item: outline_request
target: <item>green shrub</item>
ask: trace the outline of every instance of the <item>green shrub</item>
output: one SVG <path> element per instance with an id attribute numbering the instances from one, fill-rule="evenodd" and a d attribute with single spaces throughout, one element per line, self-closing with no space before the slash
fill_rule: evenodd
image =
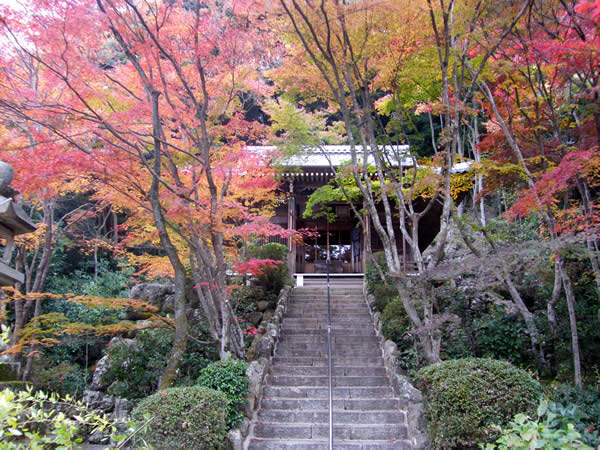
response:
<path id="1" fill-rule="evenodd" d="M 265 298 L 263 289 L 257 286 L 240 286 L 237 288 L 232 290 L 231 297 L 231 301 L 235 309 L 236 317 L 245 317 L 250 313 L 257 311 L 258 309 L 257 303 Z"/>
<path id="2" fill-rule="evenodd" d="M 80 295 L 87 295 L 104 297 L 108 298 L 121 297 L 127 297 L 129 292 L 128 287 L 131 282 L 131 276 L 134 271 L 131 267 L 120 268 L 116 266 L 115 261 L 111 261 L 106 259 L 99 259 L 97 271 L 97 276 L 94 276 L 94 268 L 88 260 L 87 264 L 78 253 L 78 268 L 69 270 L 66 268 L 62 268 L 62 274 L 60 268 L 55 266 L 60 263 L 60 252 L 58 252 L 57 258 L 53 258 L 53 267 L 56 271 L 51 272 L 46 284 L 46 288 L 49 292 L 62 293 L 74 293 Z"/>
<path id="3" fill-rule="evenodd" d="M 509 363 L 488 359 L 467 358 L 439 363 L 420 370 L 417 374 L 417 382 L 426 399 L 428 427 L 432 446 L 438 448 L 473 447 L 483 442 L 494 442 L 500 434 L 494 425 L 505 426 L 517 413 L 532 414 L 535 410 L 541 391 L 540 385 L 526 372 L 513 366 Z"/>
<path id="4" fill-rule="evenodd" d="M 493 308 L 489 314 L 483 314 L 474 321 L 472 326 L 477 337 L 477 344 L 478 356 L 487 357 L 504 360 L 508 360 L 515 364 L 522 366 L 532 362 L 529 350 L 529 340 L 523 319 L 517 314 L 508 314 L 504 311 L 498 308 Z"/>
<path id="5" fill-rule="evenodd" d="M 242 410 L 248 390 L 248 381 L 246 373 L 248 365 L 245 361 L 233 359 L 228 360 L 213 362 L 203 369 L 198 380 L 198 384 L 224 393 L 227 398 L 227 424 L 229 428 L 232 428 L 244 418 Z"/>
<path id="6" fill-rule="evenodd" d="M 369 259 L 366 266 L 365 275 L 368 291 L 374 296 L 375 300 L 374 307 L 376 311 L 383 311 L 387 304 L 394 299 L 398 295 L 398 291 L 392 280 L 387 275 L 383 281 L 372 260 Z M 384 274 L 387 274 L 388 270 L 383 252 L 378 252 L 373 254 L 373 257 L 377 262 L 381 268 Z"/>
<path id="7" fill-rule="evenodd" d="M 154 448 L 168 449 L 193 448 L 208 448 L 213 449 L 224 448 L 227 437 L 227 429 L 225 420 L 227 400 L 225 394 L 203 387 L 195 386 L 164 389 L 142 400 L 132 412 L 133 419 L 141 425 L 147 421 L 146 416 L 151 419 L 147 427 L 137 435 L 135 448 L 150 446 Z"/>
<path id="8" fill-rule="evenodd" d="M 112 395 L 133 400 L 139 399 L 147 396 L 154 392 L 158 383 L 158 379 L 165 367 L 168 353 L 171 347 L 172 341 L 171 333 L 167 330 L 147 330 L 137 334 L 134 344 L 116 342 L 106 350 L 110 363 L 107 371 L 103 376 L 103 382 L 110 385 L 107 392 Z"/>
<path id="9" fill-rule="evenodd" d="M 142 398 L 154 392 L 166 365 L 168 357 L 172 348 L 173 336 L 172 330 L 162 329 L 140 331 L 136 336 L 135 343 L 129 345 L 117 343 L 108 348 L 106 352 L 109 356 L 110 364 L 108 370 L 103 377 L 103 381 L 111 386 L 107 389 L 109 394 L 133 400 Z M 178 373 L 179 377 L 178 383 L 187 381 L 191 384 L 198 376 L 202 368 L 206 366 L 214 356 L 214 347 L 204 345 L 195 340 L 190 339 Z"/>
<path id="10" fill-rule="evenodd" d="M 494 444 L 488 444 L 484 447 L 489 450 L 498 449 L 529 448 L 576 448 L 593 450 L 591 446 L 587 446 L 581 439 L 581 434 L 576 430 L 574 425 L 558 413 L 552 411 L 553 404 L 543 400 L 538 407 L 537 414 L 537 420 L 532 419 L 524 414 L 517 414 L 507 428 L 498 430 L 503 434 Z"/>
<path id="11" fill-rule="evenodd" d="M 55 366 L 44 368 L 33 374 L 32 381 L 37 388 L 50 392 L 51 391 L 57 392 L 63 395 L 66 394 L 81 395 L 86 388 L 89 376 L 89 372 L 77 364 L 71 363 L 64 361 Z"/>
<path id="12" fill-rule="evenodd" d="M 405 370 L 415 369 L 417 362 L 417 356 L 415 353 L 414 340 L 410 333 L 412 327 L 401 300 L 398 296 L 390 301 L 386 305 L 381 316 L 382 332 L 385 338 L 391 340 L 397 344 L 399 355 L 399 362 L 401 367 Z"/>
<path id="13" fill-rule="evenodd" d="M 385 283 L 373 286 L 370 290 L 374 297 L 375 301 L 373 306 L 375 310 L 380 312 L 384 310 L 387 305 L 394 299 L 398 297 L 398 290 L 395 286 Z"/>

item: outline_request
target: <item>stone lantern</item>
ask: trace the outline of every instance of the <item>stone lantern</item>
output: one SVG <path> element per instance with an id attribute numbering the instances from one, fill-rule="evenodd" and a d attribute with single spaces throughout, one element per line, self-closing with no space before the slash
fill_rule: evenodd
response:
<path id="1" fill-rule="evenodd" d="M 0 238 L 5 240 L 4 252 L 0 258 L 0 286 L 11 286 L 16 283 L 24 283 L 24 275 L 9 266 L 15 246 L 14 236 L 33 232 L 36 228 L 22 208 L 13 198 L 19 193 L 9 186 L 14 176 L 14 169 L 7 163 L 0 161 Z M 0 388 L 8 386 L 7 382 L 17 381 L 20 371 L 20 362 L 16 361 L 9 355 L 0 355 Z M 0 342 L 0 352 L 8 347 L 7 343 Z"/>
<path id="2" fill-rule="evenodd" d="M 5 246 L 4 251 L 0 259 L 0 286 L 7 286 L 24 282 L 24 275 L 18 271 L 9 266 L 14 249 L 14 237 L 18 235 L 34 232 L 36 228 L 22 208 L 17 204 L 13 198 L 19 193 L 12 188 L 11 189 L 10 184 L 14 176 L 14 169 L 7 163 L 0 161 L 0 238 L 5 239 Z"/>

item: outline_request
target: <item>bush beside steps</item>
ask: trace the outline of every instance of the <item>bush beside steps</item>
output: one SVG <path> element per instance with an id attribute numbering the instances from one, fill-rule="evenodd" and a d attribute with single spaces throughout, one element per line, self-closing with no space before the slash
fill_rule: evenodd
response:
<path id="1" fill-rule="evenodd" d="M 510 363 L 488 359 L 466 358 L 438 363 L 420 370 L 417 374 L 417 382 L 426 400 L 426 414 L 431 447 L 436 448 L 475 448 L 481 443 L 493 443 L 501 434 L 494 425 L 505 427 L 517 413 L 534 415 L 542 392 L 540 385 L 526 372 L 513 366 Z"/>
<path id="2" fill-rule="evenodd" d="M 218 449 L 227 448 L 227 434 L 226 411 L 227 399 L 224 393 L 200 386 L 189 386 L 164 389 L 142 400 L 134 410 L 132 414 L 133 418 L 138 424 L 142 424 L 152 417 L 151 423 L 135 436 L 135 448 L 149 446 L 159 449 L 182 449 L 203 448 Z"/>

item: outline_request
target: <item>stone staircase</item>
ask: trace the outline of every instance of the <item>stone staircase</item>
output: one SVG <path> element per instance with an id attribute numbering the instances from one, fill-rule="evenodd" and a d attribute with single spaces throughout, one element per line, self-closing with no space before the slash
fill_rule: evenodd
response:
<path id="1" fill-rule="evenodd" d="M 245 444 L 245 449 L 328 449 L 328 429 L 329 431 L 327 360 L 327 286 L 296 287 L 292 294 L 269 374 L 266 379 L 260 406 Z M 355 285 L 331 287 L 333 354 L 333 395 L 334 449 L 411 449 L 407 434 L 407 422 L 406 401 L 395 398 L 383 362 L 381 349 L 373 327 L 371 317 L 362 295 L 362 288 Z"/>

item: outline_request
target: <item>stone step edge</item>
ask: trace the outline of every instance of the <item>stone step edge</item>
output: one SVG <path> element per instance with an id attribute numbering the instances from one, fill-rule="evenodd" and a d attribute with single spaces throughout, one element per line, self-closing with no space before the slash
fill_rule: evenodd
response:
<path id="1" fill-rule="evenodd" d="M 345 423 L 336 423 L 334 419 L 334 428 L 348 428 L 350 427 L 358 429 L 367 429 L 375 427 L 380 427 L 385 428 L 393 426 L 407 427 L 406 421 L 395 423 L 369 423 L 365 424 Z M 327 426 L 329 422 L 277 422 L 261 420 L 255 420 L 252 425 L 279 425 L 284 426 L 302 427 L 306 426 L 310 427 L 315 426 Z"/>
<path id="2" fill-rule="evenodd" d="M 296 438 L 292 440 L 276 438 L 262 438 L 252 437 L 249 441 L 260 442 L 268 442 L 285 443 L 285 445 L 303 444 L 318 445 L 327 445 L 328 441 L 324 440 L 302 439 Z M 393 440 L 392 439 L 386 440 L 349 440 L 334 440 L 334 445 L 343 445 L 345 444 L 350 445 L 363 444 L 370 445 L 394 443 L 410 445 L 410 441 L 405 439 Z"/>
<path id="3" fill-rule="evenodd" d="M 357 409 L 354 410 L 350 409 L 339 409 L 334 408 L 333 411 L 335 413 L 345 413 L 343 412 L 352 413 L 402 413 L 406 414 L 407 410 L 400 408 L 371 410 Z M 327 409 L 310 409 L 312 410 L 304 409 L 302 410 L 290 409 L 262 408 L 258 408 L 258 413 L 266 411 L 288 412 L 293 411 L 303 413 L 327 413 L 330 411 Z M 312 400 L 327 400 L 325 399 L 309 399 Z M 273 423 L 271 422 L 266 422 L 262 421 L 262 423 Z M 281 400 L 283 398 L 277 398 L 277 400 Z M 364 399 L 367 400 L 374 400 L 372 399 Z M 356 400 L 361 400 L 359 399 L 353 399 Z M 344 424 L 338 424 L 341 425 L 346 425 Z"/>

